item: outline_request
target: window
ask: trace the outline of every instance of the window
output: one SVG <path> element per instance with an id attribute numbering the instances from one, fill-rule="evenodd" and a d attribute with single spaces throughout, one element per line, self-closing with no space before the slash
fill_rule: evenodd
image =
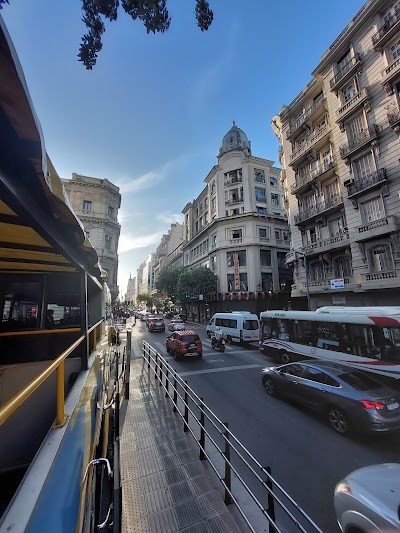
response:
<path id="1" fill-rule="evenodd" d="M 259 228 L 259 235 L 260 239 L 268 239 L 270 235 L 270 228 Z"/>
<path id="2" fill-rule="evenodd" d="M 216 197 L 213 197 L 211 201 L 211 207 L 212 211 L 215 211 L 216 209 Z"/>
<path id="3" fill-rule="evenodd" d="M 302 365 L 298 364 L 292 364 L 285 366 L 284 371 L 287 374 L 292 375 L 296 377 L 301 377 L 303 373 L 304 369 L 304 367 Z"/>
<path id="4" fill-rule="evenodd" d="M 310 367 L 306 367 L 304 373 L 302 377 L 311 381 L 318 383 L 325 384 L 328 377 L 328 375 L 316 368 Z"/>
<path id="5" fill-rule="evenodd" d="M 344 88 L 342 92 L 343 98 L 343 103 L 346 103 L 350 101 L 356 94 L 357 93 L 354 80 L 348 86 Z"/>
<path id="6" fill-rule="evenodd" d="M 272 188 L 276 188 L 278 183 L 276 178 L 274 177 L 270 177 L 269 180 L 271 189 Z"/>
<path id="7" fill-rule="evenodd" d="M 315 194 L 308 194 L 310 195 L 305 196 L 299 200 L 299 205 L 301 213 L 302 212 L 306 212 L 315 208 L 316 204 L 316 198 Z"/>
<path id="8" fill-rule="evenodd" d="M 363 130 L 364 132 L 365 126 L 364 119 L 362 114 L 355 116 L 351 121 L 348 122 L 347 127 L 347 133 L 350 138 L 355 137 L 357 137 Z"/>
<path id="9" fill-rule="evenodd" d="M 215 255 L 214 254 L 211 258 L 211 270 L 214 272 L 216 272 L 217 268 L 217 259 Z"/>
<path id="10" fill-rule="evenodd" d="M 346 68 L 351 58 L 350 51 L 348 51 L 337 63 L 338 67 L 338 71 L 342 71 L 341 70 Z"/>
<path id="11" fill-rule="evenodd" d="M 265 174 L 264 170 L 260 169 L 254 168 L 254 180 L 257 182 L 265 182 Z"/>
<path id="12" fill-rule="evenodd" d="M 211 238 L 212 240 L 212 245 L 216 245 L 217 239 L 217 234 L 213 234 Z"/>
<path id="13" fill-rule="evenodd" d="M 340 216 L 335 218 L 328 221 L 329 236 L 330 235 L 332 237 L 343 234 L 344 230 L 344 221 L 343 216 Z"/>
<path id="14" fill-rule="evenodd" d="M 273 320 L 272 335 L 273 338 L 277 338 L 283 340 L 289 340 L 289 320 L 277 319 Z"/>
<path id="15" fill-rule="evenodd" d="M 380 336 L 376 335 L 377 329 L 373 326 L 366 326 L 355 324 L 344 324 L 340 326 L 344 344 L 344 350 L 355 355 L 380 359 L 381 350 L 380 349 Z"/>
<path id="16" fill-rule="evenodd" d="M 385 216 L 383 203 L 382 198 L 379 196 L 361 204 L 361 213 L 363 222 L 367 223 L 382 219 Z"/>
<path id="17" fill-rule="evenodd" d="M 232 229 L 230 233 L 230 239 L 241 239 L 242 237 L 242 229 Z"/>
<path id="18" fill-rule="evenodd" d="M 240 213 L 240 209 L 238 208 L 234 208 L 236 209 L 232 209 L 230 212 L 230 216 L 239 215 Z"/>
<path id="19" fill-rule="evenodd" d="M 384 244 L 373 247 L 370 251 L 371 270 L 374 272 L 380 272 L 389 271 L 394 269 L 393 256 L 392 258 L 391 248 L 389 244 Z"/>
<path id="20" fill-rule="evenodd" d="M 268 292 L 273 290 L 273 285 L 272 274 L 263 272 L 261 274 L 261 290 L 264 292 Z"/>
<path id="21" fill-rule="evenodd" d="M 237 251 L 227 252 L 226 256 L 227 258 L 227 268 L 234 267 L 234 255 L 238 255 L 238 260 L 239 266 L 246 266 L 246 251 L 244 250 L 239 250 L 241 251 Z"/>
<path id="22" fill-rule="evenodd" d="M 395 16 L 399 16 L 400 6 L 400 2 L 397 1 L 390 7 L 385 11 L 382 18 L 385 23 L 391 23 L 393 19 Z"/>
<path id="23" fill-rule="evenodd" d="M 273 194 L 275 193 L 271 194 L 271 202 L 273 206 L 280 206 L 280 198 L 278 194 Z"/>
<path id="24" fill-rule="evenodd" d="M 321 261 L 318 261 L 311 263 L 309 269 L 309 276 L 311 281 L 325 281 L 325 275 L 324 266 L 322 262 Z"/>
<path id="25" fill-rule="evenodd" d="M 206 210 L 208 208 L 208 204 L 209 204 L 208 198 L 205 198 L 204 205 Z"/>
<path id="26" fill-rule="evenodd" d="M 271 251 L 269 250 L 260 250 L 260 258 L 261 266 L 270 267 L 271 265 Z"/>
<path id="27" fill-rule="evenodd" d="M 353 371 L 341 374 L 337 377 L 343 381 L 361 392 L 368 391 L 381 388 L 382 384 L 380 381 L 376 380 L 369 376 L 363 373 L 353 370 Z"/>
<path id="28" fill-rule="evenodd" d="M 282 240 L 282 236 L 281 231 L 280 229 L 275 229 L 275 239 L 278 240 Z"/>
<path id="29" fill-rule="evenodd" d="M 260 214 L 267 214 L 267 209 L 266 207 L 256 206 L 256 212 Z"/>
<path id="30" fill-rule="evenodd" d="M 286 253 L 284 252 L 277 252 L 277 263 L 278 269 L 286 269 L 286 261 L 285 263 Z"/>
<path id="31" fill-rule="evenodd" d="M 205 213 L 204 218 L 204 224 L 207 225 L 208 223 L 208 213 Z"/>
<path id="32" fill-rule="evenodd" d="M 259 329 L 259 325 L 257 320 L 244 320 L 243 323 L 243 329 L 246 330 L 251 330 L 253 331 Z"/>
<path id="33" fill-rule="evenodd" d="M 307 237 L 307 244 L 313 244 L 317 242 L 319 238 L 319 228 L 316 226 L 308 229 L 306 233 Z"/>
<path id="34" fill-rule="evenodd" d="M 352 267 L 350 257 L 346 256 L 340 256 L 333 259 L 333 272 L 335 278 L 343 278 L 347 277 L 352 276 Z"/>
<path id="35" fill-rule="evenodd" d="M 6 286 L 1 288 L 0 295 L 0 306 L 3 305 L 2 316 L 0 324 L 0 330 L 5 331 L 39 328 L 39 324 L 40 314 L 39 309 L 41 305 L 41 284 L 38 282 L 6 282 Z"/>
<path id="36" fill-rule="evenodd" d="M 114 207 L 110 206 L 108 206 L 108 216 L 113 217 L 114 217 Z"/>
<path id="37" fill-rule="evenodd" d="M 293 336 L 293 341 L 300 344 L 313 346 L 315 343 L 312 331 L 312 322 L 304 320 L 292 320 Z"/>
<path id="38" fill-rule="evenodd" d="M 112 238 L 111 236 L 106 234 L 105 237 L 105 247 L 107 250 L 111 250 Z"/>
<path id="39" fill-rule="evenodd" d="M 373 168 L 374 166 L 372 154 L 369 153 L 354 161 L 354 167 L 356 176 L 360 179 L 365 177 L 369 175 L 373 172 Z"/>
<path id="40" fill-rule="evenodd" d="M 246 291 L 248 290 L 247 279 L 247 273 L 240 273 L 239 276 L 239 287 L 235 287 L 235 285 L 234 274 L 227 274 L 228 291 L 230 292 L 233 291 L 237 290 L 242 291 Z"/>
<path id="41" fill-rule="evenodd" d="M 197 220 L 195 223 L 195 232 L 198 232 L 199 228 L 199 223 Z"/>
<path id="42" fill-rule="evenodd" d="M 338 181 L 336 180 L 332 182 L 325 186 L 325 195 L 324 193 L 326 203 L 329 205 L 336 202 L 339 196 L 339 190 Z"/>
<path id="43" fill-rule="evenodd" d="M 214 194 L 216 190 L 216 186 L 215 182 L 216 181 L 212 182 L 211 187 L 211 193 Z"/>
<path id="44" fill-rule="evenodd" d="M 255 187 L 255 193 L 256 201 L 259 202 L 266 202 L 266 195 L 265 188 L 257 187 Z"/>
<path id="45" fill-rule="evenodd" d="M 84 200 L 83 203 L 83 210 L 86 211 L 91 211 L 92 209 L 92 201 Z"/>
<path id="46" fill-rule="evenodd" d="M 390 57 L 389 61 L 392 62 L 399 58 L 400 56 L 400 39 L 397 40 L 397 41 L 390 46 Z"/>

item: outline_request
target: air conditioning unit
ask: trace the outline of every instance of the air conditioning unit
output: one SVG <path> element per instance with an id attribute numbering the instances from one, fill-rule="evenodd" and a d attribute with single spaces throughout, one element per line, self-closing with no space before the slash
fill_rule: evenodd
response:
<path id="1" fill-rule="evenodd" d="M 354 183 L 354 179 L 352 178 L 349 179 L 343 182 L 343 184 L 346 188 L 347 187 L 352 184 Z"/>

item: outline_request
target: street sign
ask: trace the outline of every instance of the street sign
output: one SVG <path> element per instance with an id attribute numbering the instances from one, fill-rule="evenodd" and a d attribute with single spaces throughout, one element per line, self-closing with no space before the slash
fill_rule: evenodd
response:
<path id="1" fill-rule="evenodd" d="M 342 278 L 338 278 L 336 279 L 331 279 L 330 282 L 330 288 L 333 289 L 341 289 L 345 288 L 345 280 Z"/>

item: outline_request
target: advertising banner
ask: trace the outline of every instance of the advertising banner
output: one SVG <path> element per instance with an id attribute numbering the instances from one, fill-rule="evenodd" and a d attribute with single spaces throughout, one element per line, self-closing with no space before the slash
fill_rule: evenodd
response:
<path id="1" fill-rule="evenodd" d="M 234 274 L 234 290 L 236 291 L 240 290 L 240 283 L 239 264 L 239 258 L 238 254 L 233 254 Z"/>

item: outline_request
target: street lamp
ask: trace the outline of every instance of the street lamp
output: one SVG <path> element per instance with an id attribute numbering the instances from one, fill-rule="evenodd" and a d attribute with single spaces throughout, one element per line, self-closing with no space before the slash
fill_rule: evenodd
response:
<path id="1" fill-rule="evenodd" d="M 295 256 L 295 260 L 297 259 L 297 255 L 295 254 L 299 254 L 304 258 L 305 277 L 305 281 L 307 300 L 308 310 L 311 310 L 310 303 L 309 281 L 308 265 L 307 260 L 307 255 L 302 251 L 296 249 L 292 249 L 291 252 L 294 252 Z"/>

